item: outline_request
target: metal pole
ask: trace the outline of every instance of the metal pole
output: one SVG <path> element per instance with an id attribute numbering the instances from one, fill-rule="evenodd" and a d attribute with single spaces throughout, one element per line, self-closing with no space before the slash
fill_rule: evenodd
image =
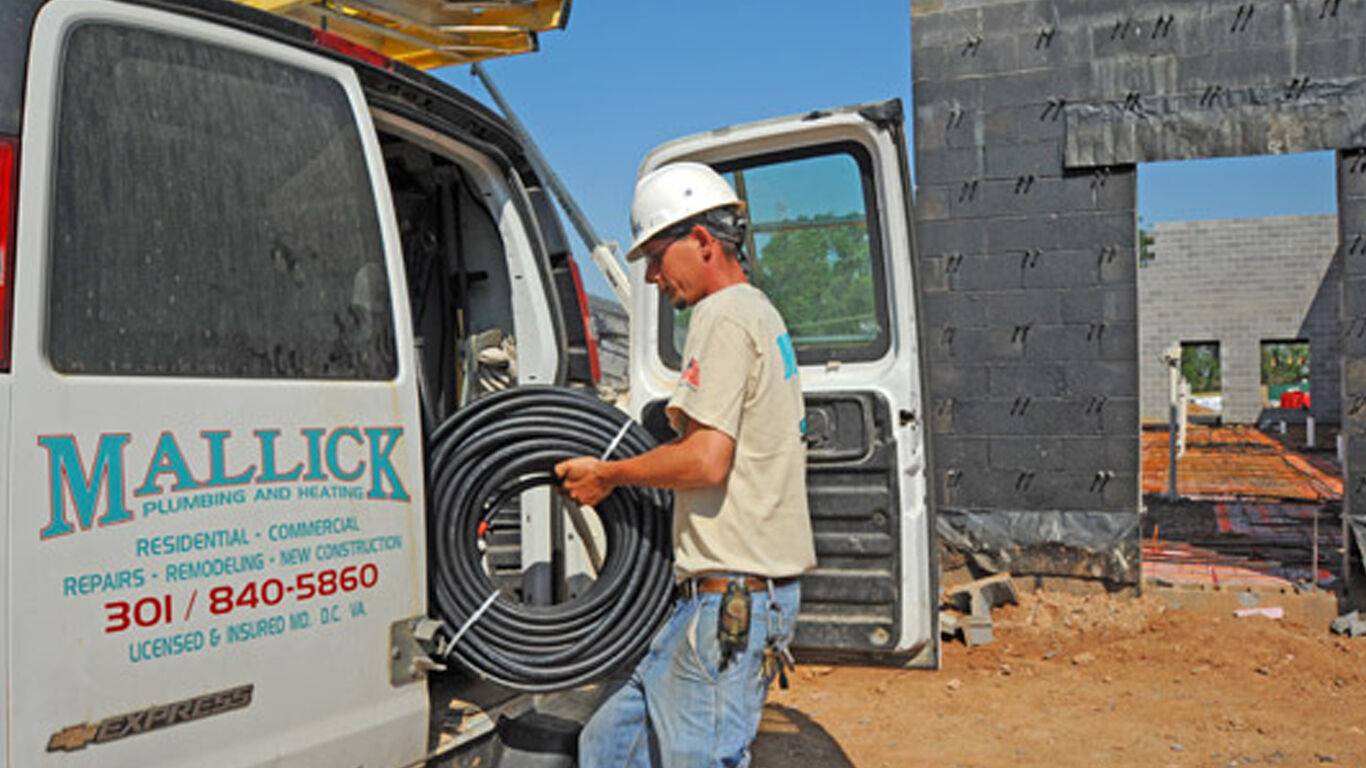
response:
<path id="1" fill-rule="evenodd" d="M 1184 456 L 1187 449 L 1188 421 L 1190 394 L 1190 382 L 1183 377 L 1180 381 L 1178 403 L 1178 457 Z"/>
<path id="2" fill-rule="evenodd" d="M 1353 597 L 1350 577 L 1351 569 L 1352 534 L 1350 525 L 1352 512 L 1351 489 L 1348 484 L 1351 477 L 1350 468 L 1347 461 L 1347 452 L 1346 437 L 1340 430 L 1337 437 L 1339 464 L 1345 492 L 1342 498 L 1341 521 L 1341 582 L 1344 588 L 1344 592 L 1349 598 Z"/>
<path id="3" fill-rule="evenodd" d="M 1312 561 L 1310 583 L 1310 592 L 1317 591 L 1317 582 L 1319 567 L 1319 507 L 1315 507 L 1313 511 L 1313 530 Z"/>
<path id="4" fill-rule="evenodd" d="M 1179 499 L 1177 475 L 1178 441 L 1178 405 L 1174 402 L 1169 405 L 1169 483 L 1168 498 L 1173 501 Z"/>
<path id="5" fill-rule="evenodd" d="M 547 185 L 590 252 L 592 258 L 623 307 L 629 307 L 630 287 L 625 273 L 615 258 L 616 244 L 604 242 L 597 234 L 584 214 L 558 176 L 551 168 L 525 127 L 517 117 L 481 64 L 476 62 L 471 65 L 471 73 L 479 79 L 524 145 L 528 158 L 539 176 Z"/>
<path id="6" fill-rule="evenodd" d="M 1177 462 L 1180 440 L 1179 431 L 1181 427 L 1180 398 L 1181 391 L 1180 350 L 1179 345 L 1174 345 L 1168 349 L 1164 358 L 1169 368 L 1169 479 L 1168 498 L 1173 501 L 1178 500 Z"/>

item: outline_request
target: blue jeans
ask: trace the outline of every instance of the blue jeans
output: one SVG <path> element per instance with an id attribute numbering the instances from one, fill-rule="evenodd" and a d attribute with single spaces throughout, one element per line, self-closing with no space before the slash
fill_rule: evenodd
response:
<path id="1" fill-rule="evenodd" d="M 579 738 L 579 765 L 585 768 L 709 768 L 713 766 L 747 766 L 750 760 L 749 747 L 756 733 L 771 678 L 763 675 L 763 651 L 771 637 L 791 641 L 800 600 L 799 582 L 793 581 L 777 588 L 773 605 L 766 590 L 751 593 L 751 620 L 747 648 L 732 655 L 723 670 L 718 670 L 721 655 L 716 634 L 721 594 L 703 594 L 678 600 L 671 615 L 654 638 L 648 652 L 628 676 L 608 683 L 602 703 L 584 728 Z"/>

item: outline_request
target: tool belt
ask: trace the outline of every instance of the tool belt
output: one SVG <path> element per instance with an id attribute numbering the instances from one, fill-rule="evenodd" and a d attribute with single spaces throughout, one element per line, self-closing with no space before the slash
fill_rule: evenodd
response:
<path id="1" fill-rule="evenodd" d="M 741 577 L 737 576 L 731 577 L 718 576 L 716 577 L 697 577 L 684 580 L 678 583 L 677 588 L 680 596 L 686 598 L 695 597 L 700 594 L 723 594 L 732 581 L 739 581 Z M 747 592 L 766 592 L 771 581 L 775 589 L 796 581 L 795 577 L 776 579 L 769 579 L 752 576 L 744 576 L 743 581 Z"/>
<path id="2" fill-rule="evenodd" d="M 724 670 L 732 657 L 743 650 L 748 642 L 751 619 L 751 593 L 764 593 L 795 582 L 795 577 L 775 579 L 736 575 L 732 576 L 698 577 L 687 579 L 678 584 L 679 595 L 686 600 L 702 594 L 721 594 L 717 627 L 717 641 L 720 652 L 719 669 Z M 788 688 L 787 670 L 794 668 L 795 663 L 787 647 L 787 642 L 775 631 L 774 618 L 775 611 L 781 619 L 781 609 L 776 602 L 769 601 L 766 619 L 768 634 L 763 652 L 762 670 L 765 680 L 772 681 L 776 676 L 782 689 Z"/>

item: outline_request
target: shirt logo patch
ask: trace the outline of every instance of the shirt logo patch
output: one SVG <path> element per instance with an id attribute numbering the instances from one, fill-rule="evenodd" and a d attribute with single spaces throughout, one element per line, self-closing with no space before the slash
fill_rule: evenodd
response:
<path id="1" fill-rule="evenodd" d="M 689 385 L 695 389 L 700 388 L 700 367 L 695 357 L 690 359 L 681 376 L 680 381 Z"/>
<path id="2" fill-rule="evenodd" d="M 789 379 L 798 374 L 798 363 L 793 343 L 789 334 L 785 333 L 776 338 L 776 343 L 779 348 L 784 367 L 784 380 Z"/>

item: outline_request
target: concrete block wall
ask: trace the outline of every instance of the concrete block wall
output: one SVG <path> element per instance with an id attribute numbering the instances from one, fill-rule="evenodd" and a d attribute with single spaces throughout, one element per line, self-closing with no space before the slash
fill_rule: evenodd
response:
<path id="1" fill-rule="evenodd" d="M 1280 413 L 1264 413 L 1261 391 L 1261 344 L 1265 341 L 1307 340 L 1310 345 L 1310 386 L 1314 418 L 1337 423 L 1340 411 L 1339 325 L 1341 269 L 1336 257 L 1339 235 L 1336 215 L 1160 223 L 1153 226 L 1152 260 L 1138 271 L 1141 415 L 1145 421 L 1168 421 L 1168 372 L 1160 357 L 1172 342 L 1219 342 L 1221 356 L 1224 423 L 1252 423 Z"/>
<path id="2" fill-rule="evenodd" d="M 912 0 L 912 35 L 917 245 L 931 363 L 932 433 L 942 536 L 986 569 L 1138 580 L 1139 432 L 1139 357 L 1135 201 L 1136 163 L 1160 160 L 1366 147 L 1366 0 L 1283 0 L 1279 2 L 1082 0 Z M 1352 441 L 1366 440 L 1366 256 L 1346 255 L 1341 323 L 1360 317 L 1362 336 L 1343 343 L 1342 392 Z M 1366 160 L 1353 151 L 1340 154 L 1340 235 L 1365 234 L 1366 174 L 1343 169 Z M 1351 467 L 1366 500 L 1366 467 Z"/>
<path id="3" fill-rule="evenodd" d="M 1340 374 L 1342 397 L 1342 433 L 1347 439 L 1344 510 L 1351 522 L 1358 554 L 1366 553 L 1366 150 L 1338 152 L 1339 223 L 1342 268 L 1341 319 L 1342 368 Z"/>

